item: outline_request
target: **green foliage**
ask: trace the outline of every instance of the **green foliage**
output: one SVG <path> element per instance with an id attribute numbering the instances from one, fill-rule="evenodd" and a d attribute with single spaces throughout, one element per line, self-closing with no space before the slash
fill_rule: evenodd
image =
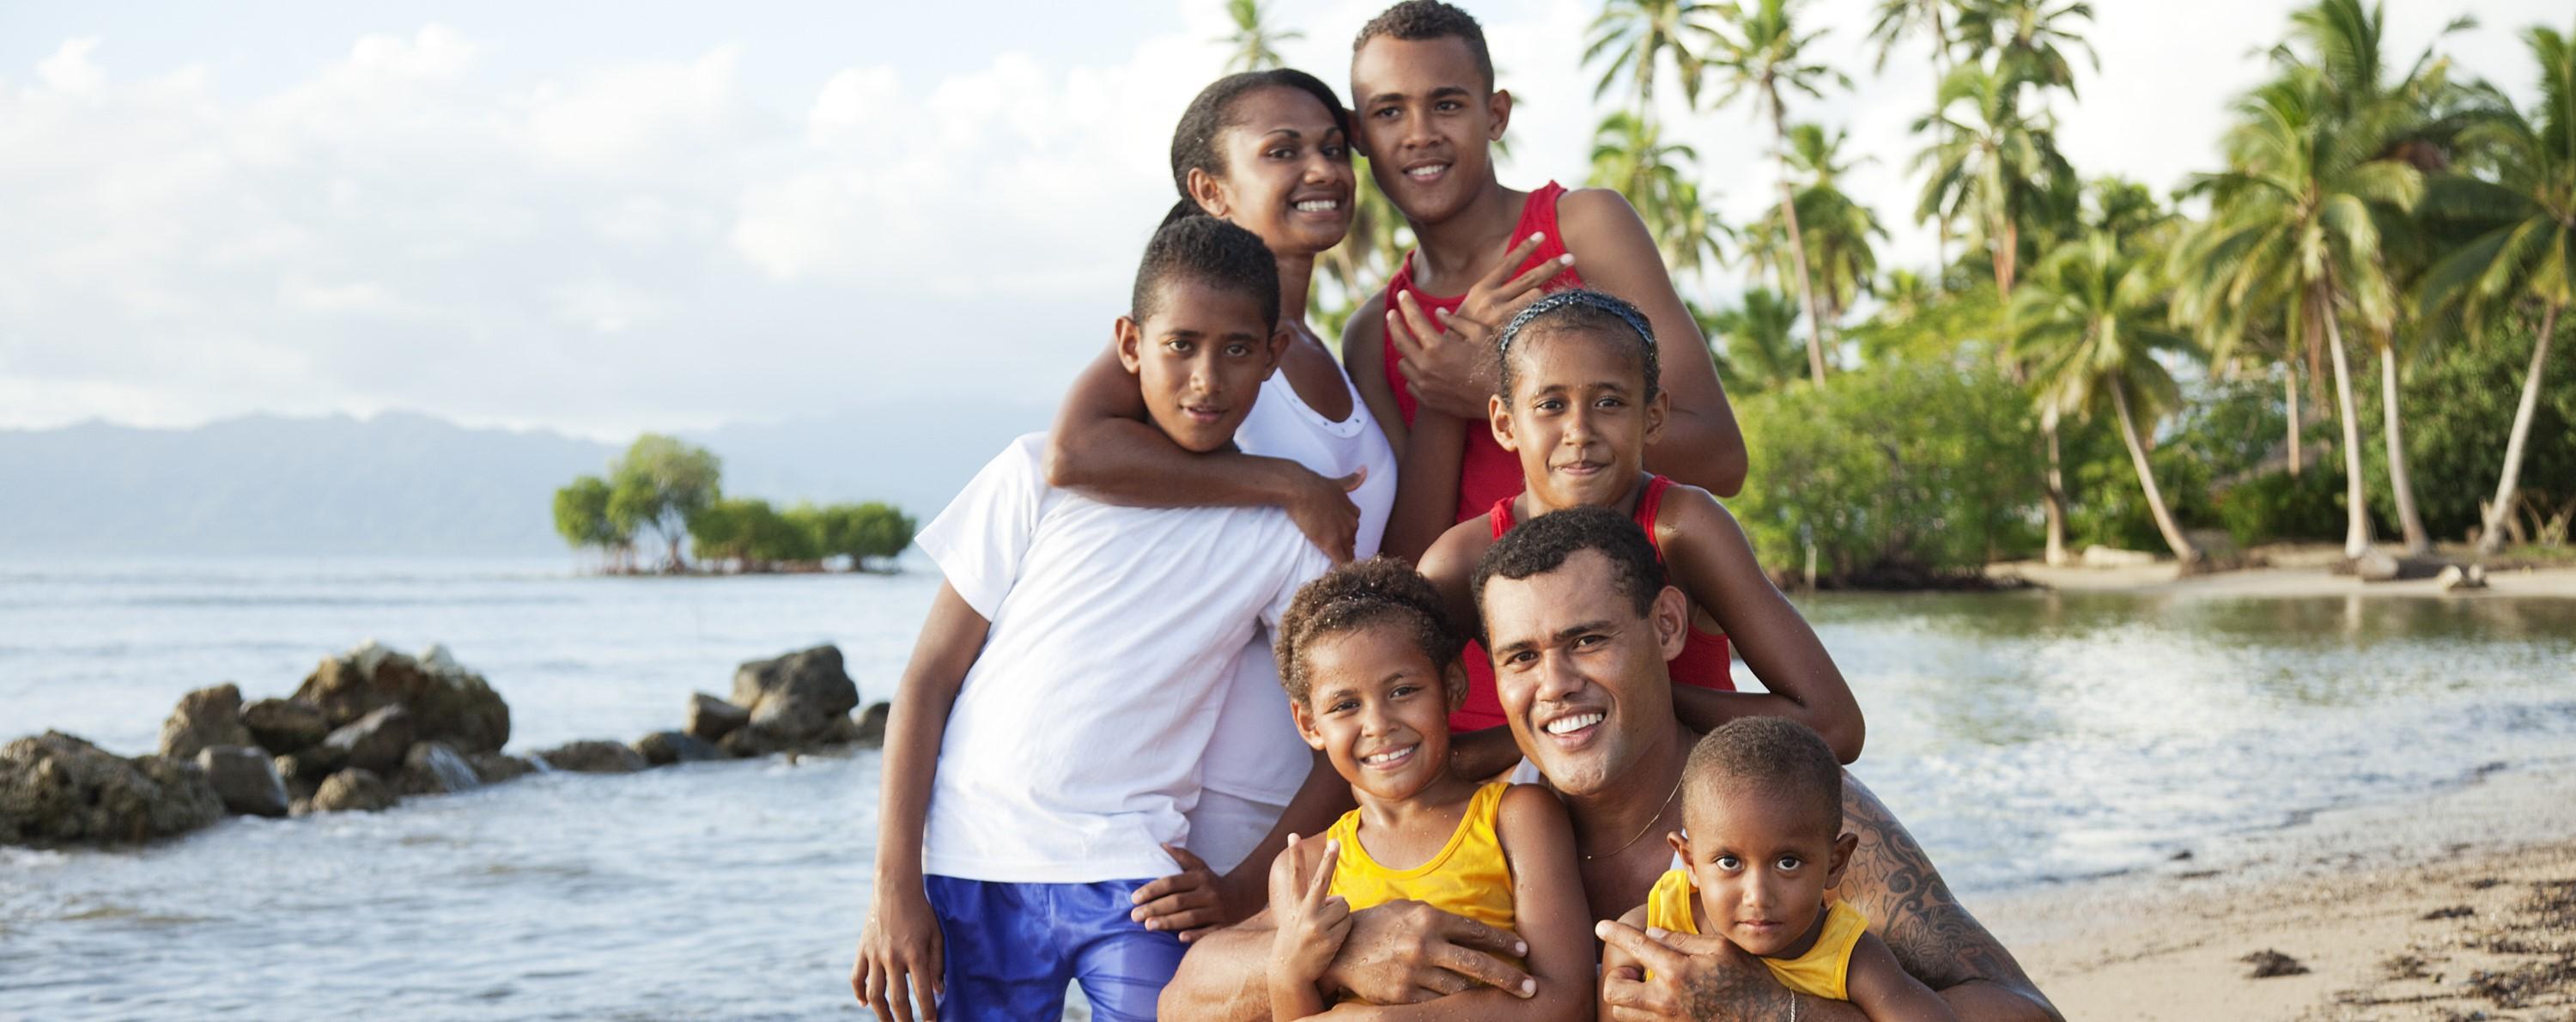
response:
<path id="1" fill-rule="evenodd" d="M 2525 320 L 2481 343 L 2451 343 L 2417 360 L 2409 369 L 2399 396 L 2409 464 L 2426 530 L 2436 538 L 2462 538 L 2479 525 L 2479 503 L 2492 495 L 2532 352 L 2535 325 Z M 2576 498 L 2576 362 L 2554 356 L 2545 368 L 2518 486 L 2524 499 L 2554 507 Z M 2365 444 L 2375 451 L 2384 444 L 2378 387 L 2357 395 L 2366 429 Z M 2372 492 L 2388 493 L 2385 463 L 2371 458 L 2364 475 Z M 2571 347 L 2570 317 L 2561 316 L 2557 348 Z"/>
<path id="2" fill-rule="evenodd" d="M 568 544 L 576 548 L 597 546 L 607 551 L 622 547 L 631 541 L 631 533 L 619 525 L 610 515 L 611 487 L 599 477 L 586 475 L 577 478 L 570 484 L 557 490 L 553 499 L 553 513 L 555 528 Z"/>
<path id="3" fill-rule="evenodd" d="M 720 460 L 711 452 L 660 434 L 644 434 L 609 468 L 612 488 L 609 510 L 612 520 L 627 531 L 653 531 L 667 540 L 670 568 L 683 567 L 680 546 L 689 518 L 720 499 Z"/>
<path id="4" fill-rule="evenodd" d="M 1804 348 L 1794 335 L 1799 314 L 1796 301 L 1783 292 L 1754 287 L 1745 293 L 1743 306 L 1698 316 L 1703 332 L 1711 344 L 1722 382 L 1730 394 L 1748 395 L 1774 389 L 1805 377 Z"/>
<path id="5" fill-rule="evenodd" d="M 854 568 L 865 568 L 869 559 L 891 559 L 910 546 L 916 531 L 916 522 L 892 506 L 877 501 L 858 505 L 834 505 L 813 511 L 820 552 L 825 556 L 849 557 Z"/>
<path id="6" fill-rule="evenodd" d="M 1796 386 L 1757 395 L 1737 406 L 1755 467 L 1743 495 L 1730 502 L 1766 567 L 1776 572 L 1796 571 L 1805 561 L 1804 537 L 1813 536 L 1821 573 L 1840 579 L 1913 579 L 1974 571 L 1990 558 L 2026 543 L 2039 472 L 2034 418 L 2021 391 L 1981 361 L 1970 368 L 1921 363 L 1882 365 L 1836 375 L 1824 387 Z"/>
<path id="7" fill-rule="evenodd" d="M 1227 11 L 1235 32 L 1215 40 L 1233 47 L 1225 69 L 1230 73 L 1256 71 L 1284 66 L 1284 59 L 1275 49 L 1276 44 L 1303 38 L 1303 32 L 1279 30 L 1266 23 L 1265 14 L 1258 0 L 1228 0 Z"/>

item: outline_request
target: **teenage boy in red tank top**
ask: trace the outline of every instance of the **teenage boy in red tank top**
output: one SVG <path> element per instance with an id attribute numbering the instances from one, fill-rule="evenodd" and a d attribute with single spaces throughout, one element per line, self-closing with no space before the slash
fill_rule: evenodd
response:
<path id="1" fill-rule="evenodd" d="M 1355 40 L 1352 76 L 1357 148 L 1368 156 L 1376 184 L 1404 216 L 1418 241 L 1385 291 L 1356 310 L 1344 332 L 1343 355 L 1349 374 L 1381 422 L 1407 425 L 1397 445 L 1402 473 L 1383 549 L 1416 558 L 1452 524 L 1483 514 L 1522 485 L 1518 461 L 1496 444 L 1485 421 L 1495 334 L 1512 311 L 1545 290 L 1582 286 L 1615 294 L 1643 310 L 1673 356 L 1663 360 L 1660 387 L 1672 395 L 1672 412 L 1661 441 L 1647 453 L 1647 468 L 1726 497 L 1740 490 L 1747 464 L 1743 441 L 1699 329 L 1675 290 L 1651 237 L 1628 200 L 1611 189 L 1563 189 L 1552 182 L 1530 193 L 1503 187 L 1495 175 L 1491 148 L 1509 126 L 1511 95 L 1497 87 L 1481 27 L 1464 11 L 1436 0 L 1405 0 L 1368 22 Z"/>

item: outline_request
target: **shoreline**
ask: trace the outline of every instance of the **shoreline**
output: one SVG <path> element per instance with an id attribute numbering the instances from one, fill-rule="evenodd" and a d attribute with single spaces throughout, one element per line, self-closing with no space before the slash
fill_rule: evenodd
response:
<path id="1" fill-rule="evenodd" d="M 2485 589 L 2448 590 L 2435 578 L 2364 582 L 2348 574 L 2335 574 L 2332 567 L 2342 559 L 2339 547 L 2264 547 L 2248 553 L 2265 562 L 2258 566 L 2181 577 L 2173 560 L 2115 566 L 2049 565 L 2039 561 L 1996 562 L 1984 568 L 1984 577 L 1998 583 L 2025 583 L 2045 590 L 2225 598 L 2422 597 L 2469 599 L 2516 598 L 2576 598 L 2576 565 L 2496 567 L 2487 574 Z"/>
<path id="2" fill-rule="evenodd" d="M 2088 1019 L 2565 1018 L 2576 1001 L 2576 812 L 2569 809 L 2576 759 L 2491 771 L 2416 798 L 2339 809 L 2186 853 L 2149 872 L 1981 897 L 1972 906 L 2067 1017 Z M 2256 955 L 2285 954 L 2301 972 L 2257 977 Z"/>

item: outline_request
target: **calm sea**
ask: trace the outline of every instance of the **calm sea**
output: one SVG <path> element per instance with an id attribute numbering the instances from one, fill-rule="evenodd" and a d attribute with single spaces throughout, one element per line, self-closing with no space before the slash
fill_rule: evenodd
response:
<path id="1" fill-rule="evenodd" d="M 390 813 L 276 821 L 234 819 L 175 842 L 123 852 L 0 850 L 0 1017 L 788 1018 L 852 1016 L 845 978 L 869 883 L 878 760 L 860 756 L 704 764 L 621 777 L 543 776 L 471 794 L 413 801 Z M 1972 904 L 1978 895 L 2131 871 L 2290 825 L 2324 809 L 2416 798 L 2493 770 L 2563 770 L 2576 764 L 2576 601 L 2343 598 L 2259 601 L 2029 593 L 1805 598 L 1802 605 L 1861 697 L 1871 733 L 1859 774 L 1905 819 Z M 251 697 L 288 694 L 320 657 L 371 637 L 405 650 L 443 642 L 511 702 L 515 751 L 675 727 L 692 690 L 725 694 L 734 664 L 817 643 L 838 643 L 866 699 L 888 698 L 936 579 L 928 574 L 667 580 L 577 577 L 568 561 L 202 561 L 0 563 L 0 740 L 56 727 L 125 753 L 149 752 L 171 703 L 187 689 L 233 680 Z"/>

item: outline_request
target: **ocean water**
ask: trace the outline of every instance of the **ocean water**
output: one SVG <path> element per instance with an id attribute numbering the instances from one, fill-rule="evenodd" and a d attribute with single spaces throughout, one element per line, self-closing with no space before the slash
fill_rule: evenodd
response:
<path id="1" fill-rule="evenodd" d="M 870 881 L 878 758 L 853 756 L 699 764 L 622 777 L 541 776 L 463 795 L 413 800 L 390 812 L 277 821 L 232 819 L 178 841 L 117 851 L 0 849 L 0 1018 L 855 1018 L 845 980 Z M 2334 808 L 2419 798 L 2496 770 L 2563 770 L 2576 763 L 2576 600 L 2342 598 L 2261 600 L 2022 593 L 1811 597 L 1800 601 L 1869 714 L 1869 750 L 1853 771 L 1881 793 L 1968 898 L 2150 868 L 2178 851 L 2211 849 Z M 929 574 L 695 579 L 580 577 L 568 561 L 202 561 L 0 563 L 0 740 L 55 727 L 127 754 L 151 751 L 168 707 L 187 689 L 234 680 L 250 698 L 289 693 L 319 658 L 370 637 L 407 651 L 442 642 L 509 699 L 518 753 L 578 738 L 629 738 L 678 724 L 691 691 L 726 693 L 734 664 L 826 641 L 840 645 L 866 700 L 888 698 L 937 578 Z"/>

